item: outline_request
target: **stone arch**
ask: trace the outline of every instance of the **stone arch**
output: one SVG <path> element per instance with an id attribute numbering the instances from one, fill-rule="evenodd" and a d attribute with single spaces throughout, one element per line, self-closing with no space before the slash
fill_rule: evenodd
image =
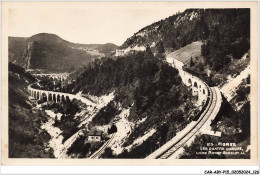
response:
<path id="1" fill-rule="evenodd" d="M 46 102 L 47 100 L 47 96 L 45 92 L 42 92 L 42 98 L 43 102 Z"/>
<path id="2" fill-rule="evenodd" d="M 53 100 L 52 95 L 50 92 L 48 95 L 48 100 L 51 101 Z"/>
<path id="3" fill-rule="evenodd" d="M 61 97 L 61 102 L 65 102 L 65 98 L 63 94 Z"/>
<path id="4" fill-rule="evenodd" d="M 66 102 L 70 102 L 70 100 L 69 96 L 66 96 Z"/>
<path id="5" fill-rule="evenodd" d="M 198 88 L 198 86 L 197 82 L 194 82 L 194 87 L 197 88 Z"/>
<path id="6" fill-rule="evenodd" d="M 188 86 L 192 85 L 192 82 L 190 78 L 188 80 Z"/>
<path id="7" fill-rule="evenodd" d="M 61 102 L 61 98 L 59 94 L 57 96 L 57 101 L 60 102 Z"/>
<path id="8" fill-rule="evenodd" d="M 40 99 L 40 92 L 38 90 L 37 95 L 37 99 Z"/>
<path id="9" fill-rule="evenodd" d="M 54 93 L 52 98 L 54 102 L 55 101 L 56 102 L 57 101 L 56 97 L 56 93 L 55 95 Z"/>
<path id="10" fill-rule="evenodd" d="M 205 94 L 205 89 L 203 89 L 203 94 Z"/>

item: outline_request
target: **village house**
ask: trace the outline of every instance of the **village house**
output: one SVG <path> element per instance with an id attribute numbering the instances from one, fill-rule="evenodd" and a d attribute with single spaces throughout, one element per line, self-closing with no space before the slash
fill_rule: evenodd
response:
<path id="1" fill-rule="evenodd" d="M 102 140 L 102 132 L 100 131 L 90 131 L 88 134 L 88 141 L 91 142 L 98 142 Z"/>

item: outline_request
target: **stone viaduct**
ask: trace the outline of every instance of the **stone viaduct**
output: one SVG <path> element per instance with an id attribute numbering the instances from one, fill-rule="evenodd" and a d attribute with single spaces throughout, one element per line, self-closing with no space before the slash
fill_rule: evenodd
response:
<path id="1" fill-rule="evenodd" d="M 48 77 L 53 79 L 54 80 L 58 80 L 62 81 L 68 78 L 69 74 L 70 73 L 62 73 L 58 74 L 32 74 L 33 76 L 38 77 Z"/>
<path id="2" fill-rule="evenodd" d="M 28 87 L 28 91 L 31 97 L 36 98 L 34 99 L 40 100 L 42 99 L 48 101 L 53 101 L 57 103 L 57 102 L 72 101 L 74 99 L 80 100 L 82 102 L 88 105 L 92 106 L 96 106 L 96 104 L 95 103 L 80 95 L 67 93 L 52 91 L 43 90 L 32 88 L 30 84 Z"/>
<path id="3" fill-rule="evenodd" d="M 202 105 L 203 106 L 206 102 L 208 94 L 208 85 L 203 81 L 199 78 L 183 70 L 183 66 L 190 60 L 184 59 L 180 59 L 172 57 L 172 55 L 170 54 L 168 55 L 167 55 L 166 59 L 169 64 L 177 69 L 182 80 L 185 85 L 191 87 L 193 95 L 198 97 L 198 103 Z"/>
<path id="4" fill-rule="evenodd" d="M 37 89 L 35 89 L 30 86 L 28 86 L 28 91 L 31 97 L 34 97 L 36 99 L 41 100 L 43 99 L 47 101 L 53 101 L 57 103 L 58 102 L 66 101 L 70 101 L 74 99 L 78 99 L 78 96 L 77 96 L 73 94 L 58 92 L 53 91 L 49 91 Z"/>

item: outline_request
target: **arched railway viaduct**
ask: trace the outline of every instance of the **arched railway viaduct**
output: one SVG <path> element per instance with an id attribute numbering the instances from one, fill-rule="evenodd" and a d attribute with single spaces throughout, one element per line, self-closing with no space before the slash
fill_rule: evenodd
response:
<path id="1" fill-rule="evenodd" d="M 148 159 L 165 159 L 173 157 L 174 153 L 178 153 L 177 151 L 184 147 L 187 143 L 187 142 L 193 138 L 199 133 L 201 129 L 206 123 L 210 124 L 212 120 L 216 117 L 220 109 L 222 101 L 221 91 L 216 87 L 209 87 L 207 84 L 197 77 L 183 70 L 183 66 L 189 62 L 189 58 L 188 60 L 187 57 L 183 57 L 176 59 L 169 54 L 166 59 L 169 64 L 179 70 L 179 74 L 184 84 L 192 88 L 192 94 L 198 96 L 198 101 L 203 107 L 200 113 L 199 117 L 196 122 L 191 123 L 190 127 L 185 130 L 178 135 L 178 137 L 174 137 L 152 153 L 145 158 Z"/>
<path id="2" fill-rule="evenodd" d="M 183 69 L 184 64 L 187 64 L 189 61 L 189 59 L 176 59 L 171 56 L 171 54 L 169 54 L 166 59 L 168 63 L 179 71 L 179 74 L 183 82 L 186 86 L 191 87 L 193 95 L 198 97 L 198 103 L 202 105 L 202 107 L 205 103 L 207 99 L 208 93 L 208 87 L 206 83 L 199 78 L 188 72 Z"/>
<path id="3" fill-rule="evenodd" d="M 76 100 L 76 95 L 67 93 L 57 92 L 53 91 L 49 91 L 37 89 L 35 89 L 30 86 L 29 85 L 28 89 L 30 96 L 35 98 L 36 99 L 40 100 L 45 99 L 47 101 L 61 102 L 64 101 L 73 100 L 75 98 Z"/>
<path id="4" fill-rule="evenodd" d="M 69 77 L 69 73 L 58 73 L 56 74 L 32 74 L 33 76 L 38 77 L 48 77 L 54 80 L 58 80 L 62 81 L 67 79 Z"/>
<path id="5" fill-rule="evenodd" d="M 168 142 L 160 148 L 145 158 L 148 159 L 164 159 L 169 157 L 178 150 L 186 144 L 186 142 L 199 132 L 200 128 L 209 120 L 209 118 L 213 119 L 217 115 L 221 105 L 222 99 L 220 91 L 217 87 L 210 87 L 204 82 L 200 79 L 194 75 L 182 69 L 186 60 L 175 59 L 169 54 L 166 59 L 169 64 L 177 69 L 182 80 L 185 85 L 189 86 L 192 90 L 192 94 L 198 97 L 198 103 L 204 106 L 204 110 L 196 122 L 192 124 L 192 129 L 181 135 L 179 139 L 173 139 Z M 32 89 L 31 84 L 28 88 L 29 94 L 36 99 L 46 99 L 46 101 L 52 101 L 59 102 L 69 100 L 77 99 L 83 101 L 89 101 L 86 103 L 91 103 L 90 101 L 79 96 L 72 94 L 59 92 L 42 90 L 33 88 Z M 45 75 L 50 77 L 49 73 Z M 41 74 L 40 76 L 46 76 Z"/>
<path id="6" fill-rule="evenodd" d="M 52 91 L 43 90 L 32 88 L 30 84 L 28 87 L 28 91 L 31 97 L 32 97 L 38 100 L 42 100 L 43 99 L 45 101 L 53 101 L 57 103 L 60 102 L 73 101 L 71 100 L 75 99 L 79 100 L 86 104 L 90 105 L 95 106 L 96 104 L 81 96 L 73 94 L 60 92 Z"/>

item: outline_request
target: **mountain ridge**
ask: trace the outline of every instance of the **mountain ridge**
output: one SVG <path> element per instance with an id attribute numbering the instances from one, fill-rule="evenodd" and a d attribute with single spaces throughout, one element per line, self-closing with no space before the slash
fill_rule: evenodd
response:
<path id="1" fill-rule="evenodd" d="M 111 42 L 103 43 L 105 44 L 95 43 L 85 43 L 71 42 L 67 40 L 62 38 L 58 35 L 53 33 L 39 33 L 35 34 L 29 37 L 12 36 L 8 36 L 9 39 L 14 39 L 25 40 L 29 40 L 27 39 L 31 40 L 35 41 L 35 39 L 33 40 L 33 38 L 37 38 L 44 36 L 43 35 L 48 37 L 51 36 L 56 37 L 58 39 L 74 45 L 89 46 L 93 46 L 95 47 L 105 45 L 113 45 L 118 47 L 117 45 Z"/>
<path id="2" fill-rule="evenodd" d="M 46 72 L 61 72 L 72 71 L 81 66 L 87 64 L 95 59 L 99 59 L 102 57 L 111 55 L 117 47 L 116 45 L 111 43 L 103 44 L 79 44 L 73 43 L 63 39 L 55 34 L 44 33 L 40 33 L 29 37 L 8 37 L 9 41 L 8 46 L 9 57 L 9 61 L 18 65 L 26 69 L 37 69 Z"/>
<path id="3" fill-rule="evenodd" d="M 195 41 L 206 40 L 210 39 L 210 35 L 216 32 L 215 28 L 219 28 L 219 35 L 223 38 L 230 34 L 231 37 L 229 38 L 230 42 L 235 42 L 237 38 L 242 37 L 247 38 L 250 30 L 250 14 L 248 9 L 231 9 L 227 10 L 223 9 L 187 9 L 181 13 L 177 13 L 173 15 L 144 27 L 130 37 L 126 39 L 124 43 L 118 48 L 123 49 L 135 49 L 135 47 L 143 47 L 150 46 L 154 53 L 158 53 L 158 47 L 155 45 L 161 41 L 164 48 L 165 53 L 169 53 L 187 45 Z M 228 41 L 228 38 L 224 38 Z"/>

